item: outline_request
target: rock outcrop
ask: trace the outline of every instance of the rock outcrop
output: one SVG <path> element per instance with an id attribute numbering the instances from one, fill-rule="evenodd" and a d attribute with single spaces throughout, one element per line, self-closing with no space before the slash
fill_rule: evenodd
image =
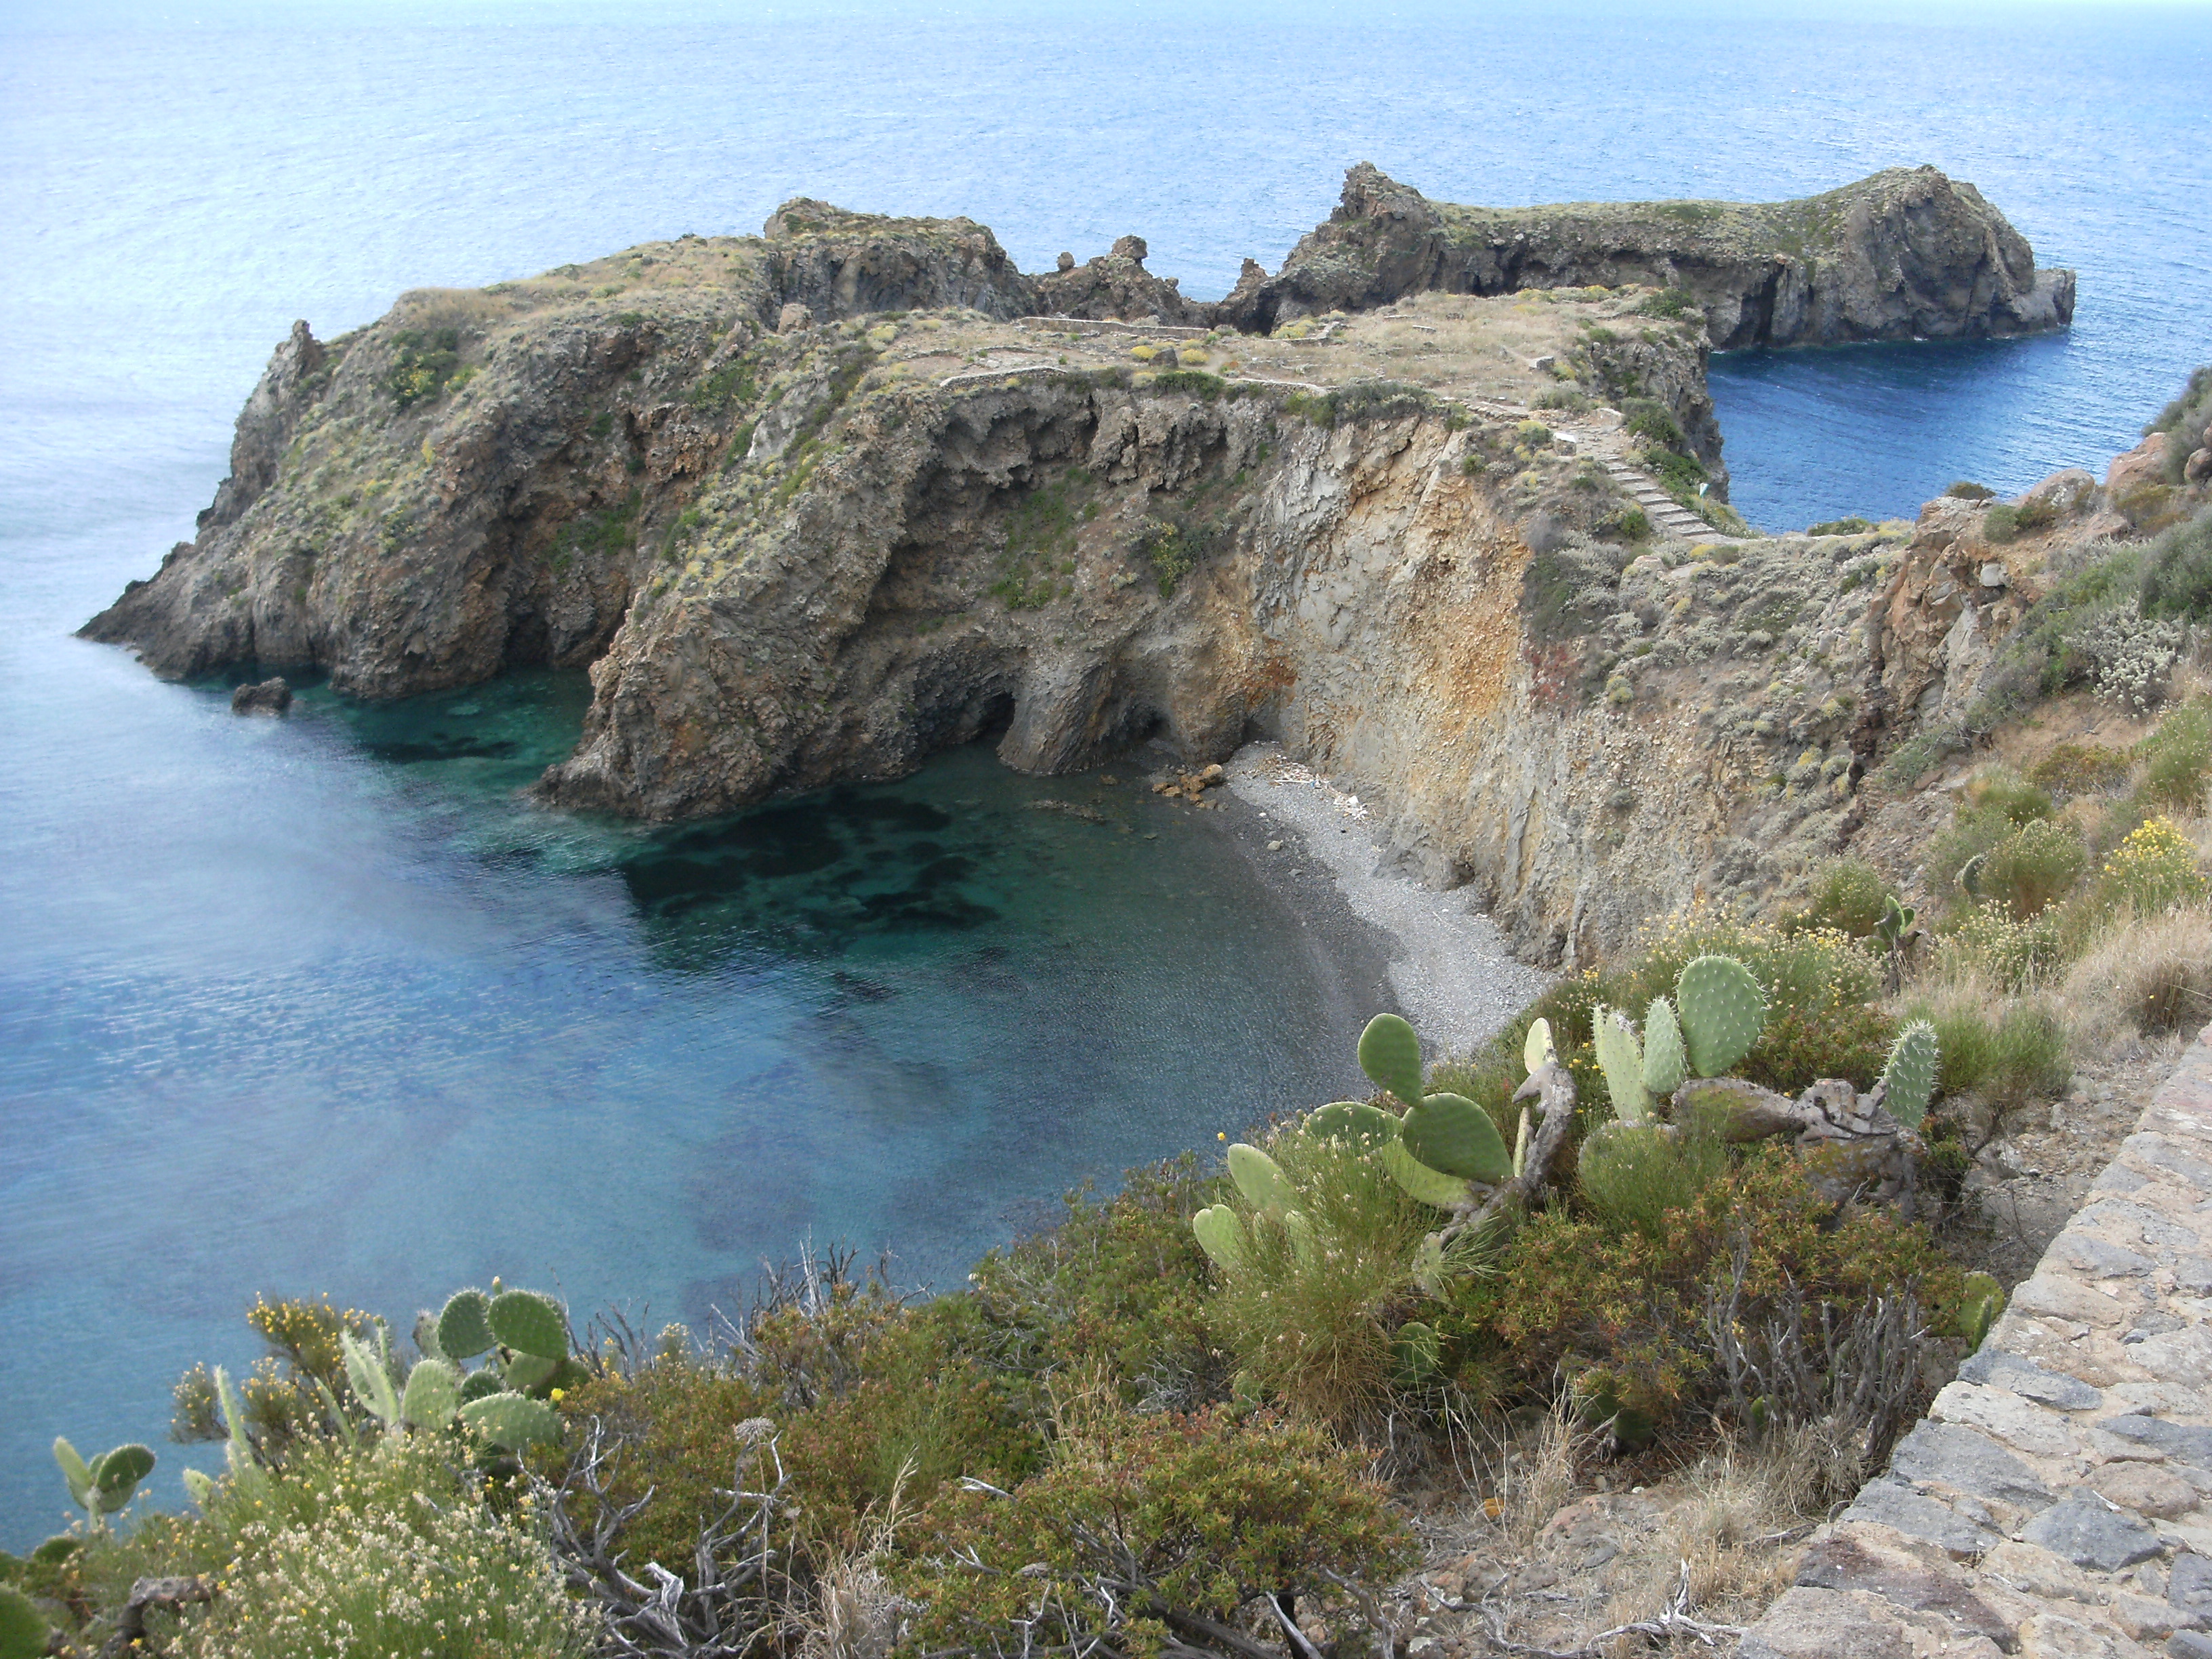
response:
<path id="1" fill-rule="evenodd" d="M 1182 296 L 1176 279 L 1159 277 L 1144 268 L 1149 249 L 1142 237 L 1125 236 L 1116 240 L 1109 253 L 1077 266 L 1073 264 L 1034 279 L 1037 308 L 1042 313 L 1091 319 L 1149 320 L 1169 325 L 1206 326 L 1212 322 L 1215 307 L 1192 302 Z"/>
<path id="2" fill-rule="evenodd" d="M 2075 278 L 2069 270 L 2037 270 L 2030 246 L 1972 185 L 1929 167 L 1893 169 L 1820 196 L 1765 205 L 1695 201 L 1639 204 L 1580 204 L 1502 210 L 1433 202 L 1364 163 L 1350 170 L 1337 212 L 1301 241 L 1273 278 L 1250 267 L 1216 316 L 1243 330 L 1264 331 L 1298 315 L 1376 307 L 1410 293 L 1436 290 L 1484 295 L 1522 289 L 1639 283 L 1663 290 L 1673 312 L 1693 308 L 1704 319 L 1715 349 L 2015 335 L 2063 328 L 2072 319 Z"/>
<path id="3" fill-rule="evenodd" d="M 1906 729 L 1971 697 L 1999 634 L 2037 591 L 2036 541 L 1993 551 L 1975 503 L 1937 504 L 1919 526 L 1844 538 L 1747 538 L 1725 510 L 1698 325 L 1650 313 L 1655 289 L 1562 289 L 1512 299 L 1424 293 L 1368 313 L 1288 323 L 1272 337 L 1014 315 L 1039 299 L 984 228 L 964 221 L 882 220 L 789 203 L 761 239 L 683 239 L 482 291 L 412 293 L 379 324 L 326 344 L 295 328 L 241 415 L 231 471 L 198 535 L 86 628 L 175 676 L 236 665 L 326 672 L 340 693 L 393 698 L 479 681 L 525 664 L 590 665 L 594 696 L 580 745 L 538 786 L 546 802 L 659 820 L 719 811 L 839 779 L 896 776 L 944 747 L 990 735 L 1010 765 L 1043 774 L 1082 767 L 1121 742 L 1158 735 L 1199 766 L 1260 735 L 1355 785 L 1382 820 L 1391 855 L 1437 887 L 1466 884 L 1529 957 L 1583 959 L 1700 893 L 1770 898 L 1841 847 L 1860 821 L 1860 780 Z M 1062 271 L 1067 304 L 1166 308 L 1140 284 L 1142 246 L 1127 241 L 1104 261 Z M 1624 476 L 1738 533 L 1653 540 Z M 2036 521 L 2090 534 L 2106 501 L 2087 475 L 2053 482 Z"/>

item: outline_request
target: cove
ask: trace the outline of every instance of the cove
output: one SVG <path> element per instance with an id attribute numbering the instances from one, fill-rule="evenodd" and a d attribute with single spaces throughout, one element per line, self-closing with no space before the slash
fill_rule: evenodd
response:
<path id="1" fill-rule="evenodd" d="M 243 1369 L 256 1352 L 241 1316 L 257 1294 L 321 1294 L 395 1318 L 491 1274 L 557 1287 L 581 1317 L 617 1298 L 647 1328 L 742 1310 L 761 1263 L 836 1243 L 890 1259 L 902 1285 L 955 1287 L 976 1255 L 1055 1212 L 1064 1190 L 1353 1086 L 1352 1042 L 1375 1002 L 1371 963 L 1324 954 L 1312 929 L 1261 883 L 1215 814 L 1163 804 L 1132 765 L 1046 781 L 1009 773 L 985 744 L 943 754 L 911 778 L 780 799 L 735 817 L 653 830 L 538 811 L 516 792 L 573 741 L 589 692 L 581 675 L 531 672 L 442 696 L 371 707 L 307 686 L 284 721 L 230 716 L 225 685 L 149 687 L 155 729 L 190 749 L 192 781 L 166 794 L 153 776 L 130 833 L 145 859 L 168 845 L 176 866 L 112 911 L 62 891 L 26 897 L 25 973 L 11 974 L 1 1021 L 13 1145 L 41 1149 L 34 1165 L 14 1159 L 0 1314 L 38 1338 L 0 1362 L 9 1421 L 0 1480 L 8 1545 L 44 1535 L 61 1499 L 46 1442 L 157 1437 L 175 1375 L 198 1359 Z M 209 880 L 208 837 L 246 875 L 233 886 Z M 196 1452 L 163 1446 L 158 1501 Z"/>

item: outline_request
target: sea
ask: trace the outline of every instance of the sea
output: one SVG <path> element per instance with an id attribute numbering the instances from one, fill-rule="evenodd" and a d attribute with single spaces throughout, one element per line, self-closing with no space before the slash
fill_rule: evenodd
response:
<path id="1" fill-rule="evenodd" d="M 496 1273 L 650 1328 L 741 1313 L 763 1262 L 851 1249 L 909 1288 L 957 1286 L 976 1255 L 1049 1218 L 1064 1191 L 1345 1090 L 1363 987 L 1211 821 L 1157 803 L 1129 765 L 1071 781 L 1018 779 L 970 749 L 898 782 L 835 788 L 712 823 L 652 830 L 541 812 L 515 792 L 573 741 L 588 691 L 580 676 L 538 672 L 396 707 L 351 704 L 309 683 L 287 720 L 234 719 L 222 684 L 169 684 L 71 631 L 191 530 L 223 472 L 234 412 L 295 317 L 326 337 L 371 321 L 407 288 L 485 283 L 662 237 L 750 232 L 786 197 L 987 222 L 1025 270 L 1138 233 L 1190 295 L 1225 292 L 1248 254 L 1272 267 L 1334 204 L 1345 167 L 1364 159 L 1440 199 L 1498 204 L 1667 196 L 1771 200 L 1923 161 L 1975 183 L 2081 290 L 2074 329 L 2045 339 L 1723 356 L 1711 374 L 1739 508 L 1765 528 L 1910 514 L 1957 478 L 2014 493 L 2063 465 L 2103 468 L 2212 349 L 2212 10 L 2203 6 L 1260 4 L 715 5 L 343 0 L 185 4 L 0 3 L 0 1547 L 21 1549 L 66 1518 L 51 1440 L 156 1446 L 149 1501 L 174 1507 L 191 1450 L 166 1441 L 170 1382 L 195 1361 L 249 1366 L 255 1295 L 325 1295 L 394 1321 Z"/>

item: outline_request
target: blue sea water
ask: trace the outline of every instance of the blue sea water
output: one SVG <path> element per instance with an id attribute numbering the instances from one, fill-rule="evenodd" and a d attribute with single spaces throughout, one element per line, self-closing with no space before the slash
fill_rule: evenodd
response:
<path id="1" fill-rule="evenodd" d="M 406 287 L 479 283 L 682 232 L 750 230 L 787 195 L 988 222 L 1026 269 L 1136 231 L 1194 295 L 1224 291 L 1247 253 L 1271 265 L 1333 204 L 1343 167 L 1364 158 L 1440 198 L 1492 203 L 1682 195 L 1771 199 L 1924 160 L 1977 183 L 2081 290 L 2072 333 L 2037 341 L 1725 357 L 1712 377 L 1741 507 L 1769 527 L 1905 512 L 1961 476 L 2014 491 L 2063 464 L 2101 465 L 2212 349 L 2212 13 L 2200 7 L 1509 9 L 1493 6 L 655 6 L 343 3 L 0 5 L 0 1545 L 21 1546 L 59 1518 L 48 1440 L 160 1439 L 168 1382 L 191 1360 L 249 1361 L 241 1311 L 255 1292 L 324 1291 L 395 1316 L 490 1273 L 558 1287 L 581 1310 L 623 1295 L 694 1321 L 805 1237 L 897 1248 L 905 1274 L 944 1284 L 1054 1192 L 1340 1085 L 1346 985 L 1223 839 L 1119 783 L 1020 781 L 964 752 L 902 784 L 841 791 L 710 826 L 650 833 L 538 814 L 512 793 L 575 729 L 580 682 L 544 675 L 396 708 L 358 708 L 311 690 L 288 722 L 234 720 L 218 688 L 171 686 L 69 632 L 182 537 L 222 474 L 234 410 L 295 316 L 326 337 L 371 319 Z M 1041 796 L 1094 804 L 1104 824 L 1030 808 Z M 179 1498 L 167 1449 L 155 1495 Z"/>

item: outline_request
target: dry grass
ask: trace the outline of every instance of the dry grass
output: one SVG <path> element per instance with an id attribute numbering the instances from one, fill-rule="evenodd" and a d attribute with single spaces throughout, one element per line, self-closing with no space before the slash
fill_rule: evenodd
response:
<path id="1" fill-rule="evenodd" d="M 2090 947 L 2067 973 L 2062 997 L 2076 1053 L 2104 1053 L 2131 1036 L 2185 1028 L 2212 1018 L 2212 907 L 2198 905 L 2117 927 Z"/>
<path id="2" fill-rule="evenodd" d="M 1678 1601 L 1693 1618 L 1710 1623 L 1740 1624 L 1752 1621 L 1789 1587 L 1796 1568 L 1801 1540 L 1826 1507 L 1819 1494 L 1830 1489 L 1840 1471 L 1833 1466 L 1834 1449 L 1811 1429 L 1779 1436 L 1754 1456 L 1725 1444 L 1679 1478 L 1695 1495 L 1674 1509 L 1657 1532 L 1614 1571 L 1602 1629 L 1656 1619 Z M 1624 1653 L 1644 1649 L 1624 1645 Z"/>
<path id="3" fill-rule="evenodd" d="M 902 1622 L 915 1605 L 898 1595 L 882 1569 L 891 1555 L 899 1520 L 902 1489 L 915 1466 L 911 1459 L 900 1469 L 887 1504 L 868 1518 L 866 1530 L 855 1543 L 827 1546 L 827 1560 L 817 1580 L 812 1605 L 804 1618 L 800 1652 L 804 1659 L 885 1659 L 897 1643 Z"/>

